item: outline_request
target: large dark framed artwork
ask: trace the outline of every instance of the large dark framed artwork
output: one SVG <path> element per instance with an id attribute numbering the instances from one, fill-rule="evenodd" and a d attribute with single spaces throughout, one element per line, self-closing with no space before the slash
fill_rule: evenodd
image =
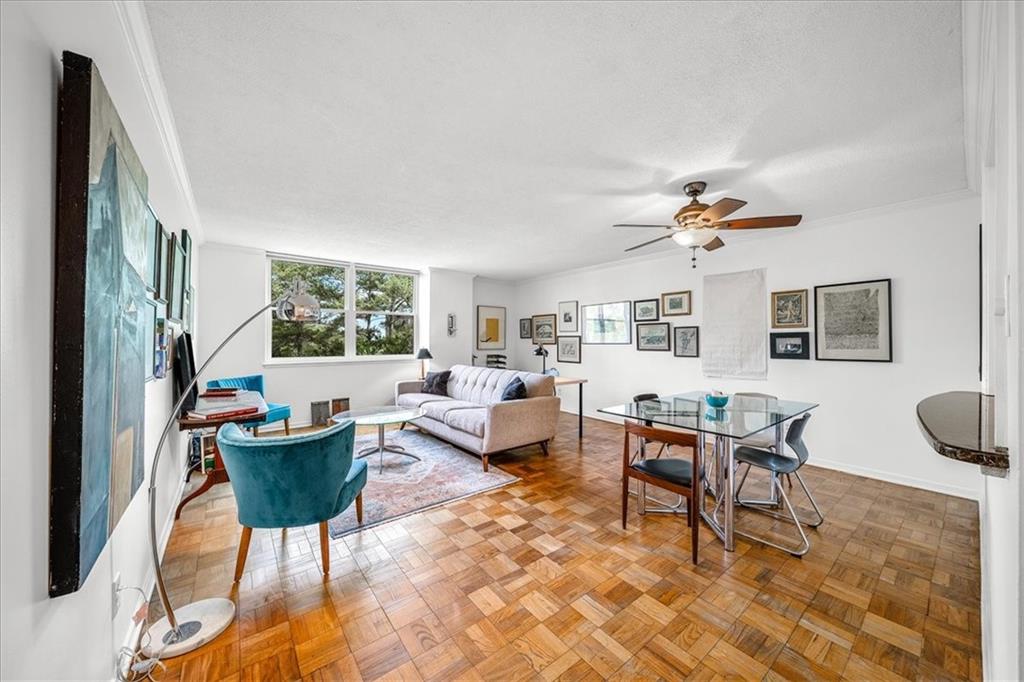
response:
<path id="1" fill-rule="evenodd" d="M 891 279 L 875 280 L 827 285 L 814 287 L 815 309 L 815 356 L 817 360 L 827 360 L 881 362 L 892 362 L 892 320 Z"/>
<path id="2" fill-rule="evenodd" d="M 169 290 L 169 278 L 168 274 L 170 241 L 170 235 L 159 221 L 157 224 L 158 234 L 156 246 L 157 250 L 157 274 L 155 290 L 153 294 L 154 299 L 165 304 L 168 302 Z"/>
<path id="3" fill-rule="evenodd" d="M 182 248 L 184 253 L 182 291 L 187 292 L 191 287 L 191 274 L 192 252 L 192 239 L 187 229 L 183 229 L 181 237 Z"/>
<path id="4" fill-rule="evenodd" d="M 76 591 L 82 586 L 127 506 L 143 481 L 144 463 L 145 383 L 151 356 L 150 317 L 154 311 L 147 304 L 147 228 L 153 228 L 147 205 L 148 179 L 94 63 L 87 57 L 64 51 L 58 118 L 57 208 L 56 212 L 49 539 L 49 595 L 54 597 Z"/>
<path id="5" fill-rule="evenodd" d="M 169 247 L 168 272 L 168 320 L 179 323 L 183 320 L 185 271 L 185 251 L 176 234 L 172 233 Z"/>

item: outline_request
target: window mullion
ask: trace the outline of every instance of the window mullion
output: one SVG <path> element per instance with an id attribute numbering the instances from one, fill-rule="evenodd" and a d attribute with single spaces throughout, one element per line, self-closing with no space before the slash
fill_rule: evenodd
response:
<path id="1" fill-rule="evenodd" d="M 345 354 L 347 358 L 353 358 L 357 355 L 356 351 L 357 347 L 355 303 L 356 293 L 355 270 L 354 266 L 350 264 L 346 268 L 345 305 L 345 313 L 344 317 L 345 329 Z"/>

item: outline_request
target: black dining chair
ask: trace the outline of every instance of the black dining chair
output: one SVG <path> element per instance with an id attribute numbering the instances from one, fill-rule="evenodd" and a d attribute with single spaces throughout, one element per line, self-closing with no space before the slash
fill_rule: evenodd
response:
<path id="1" fill-rule="evenodd" d="M 746 533 L 737 533 L 797 556 L 803 556 L 810 548 L 810 543 L 801 526 L 806 525 L 812 528 L 819 526 L 825 520 L 814 498 L 798 470 L 808 461 L 809 453 L 803 439 L 803 434 L 811 415 L 807 413 L 790 423 L 784 442 L 797 454 L 795 458 L 765 449 L 743 446 L 738 446 L 733 454 L 738 467 L 746 463 L 747 467 L 735 491 L 735 500 L 737 504 L 786 521 L 791 521 L 796 527 L 803 542 L 796 548 L 786 547 Z M 744 500 L 739 496 L 752 467 L 757 467 L 774 474 L 771 480 L 789 516 L 785 516 L 763 508 L 769 500 Z M 817 516 L 817 520 L 812 522 L 801 520 L 796 513 L 780 480 L 780 476 L 790 474 L 795 476 L 811 504 Z"/>

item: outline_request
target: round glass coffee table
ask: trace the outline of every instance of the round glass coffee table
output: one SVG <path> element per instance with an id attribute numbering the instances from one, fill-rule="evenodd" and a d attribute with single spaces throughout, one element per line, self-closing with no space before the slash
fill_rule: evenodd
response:
<path id="1" fill-rule="evenodd" d="M 358 458 L 368 457 L 374 454 L 379 454 L 379 473 L 383 473 L 383 459 L 385 451 L 421 461 L 419 457 L 406 451 L 404 447 L 396 444 L 385 442 L 384 434 L 386 425 L 415 421 L 426 414 L 421 408 L 411 408 L 391 405 L 370 407 L 346 411 L 333 416 L 331 420 L 353 419 L 357 425 L 365 426 L 370 425 L 378 426 L 378 444 L 361 449 L 357 454 Z"/>

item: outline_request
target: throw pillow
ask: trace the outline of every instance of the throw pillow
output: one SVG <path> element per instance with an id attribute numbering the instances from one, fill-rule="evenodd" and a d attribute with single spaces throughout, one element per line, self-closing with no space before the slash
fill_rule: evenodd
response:
<path id="1" fill-rule="evenodd" d="M 501 397 L 502 401 L 525 399 L 527 396 L 527 390 L 525 385 L 521 378 L 515 377 L 506 387 L 503 392 Z"/>
<path id="2" fill-rule="evenodd" d="M 429 372 L 426 376 L 424 381 L 423 392 L 438 395 L 447 396 L 447 387 L 451 374 L 450 370 L 439 372 Z"/>

